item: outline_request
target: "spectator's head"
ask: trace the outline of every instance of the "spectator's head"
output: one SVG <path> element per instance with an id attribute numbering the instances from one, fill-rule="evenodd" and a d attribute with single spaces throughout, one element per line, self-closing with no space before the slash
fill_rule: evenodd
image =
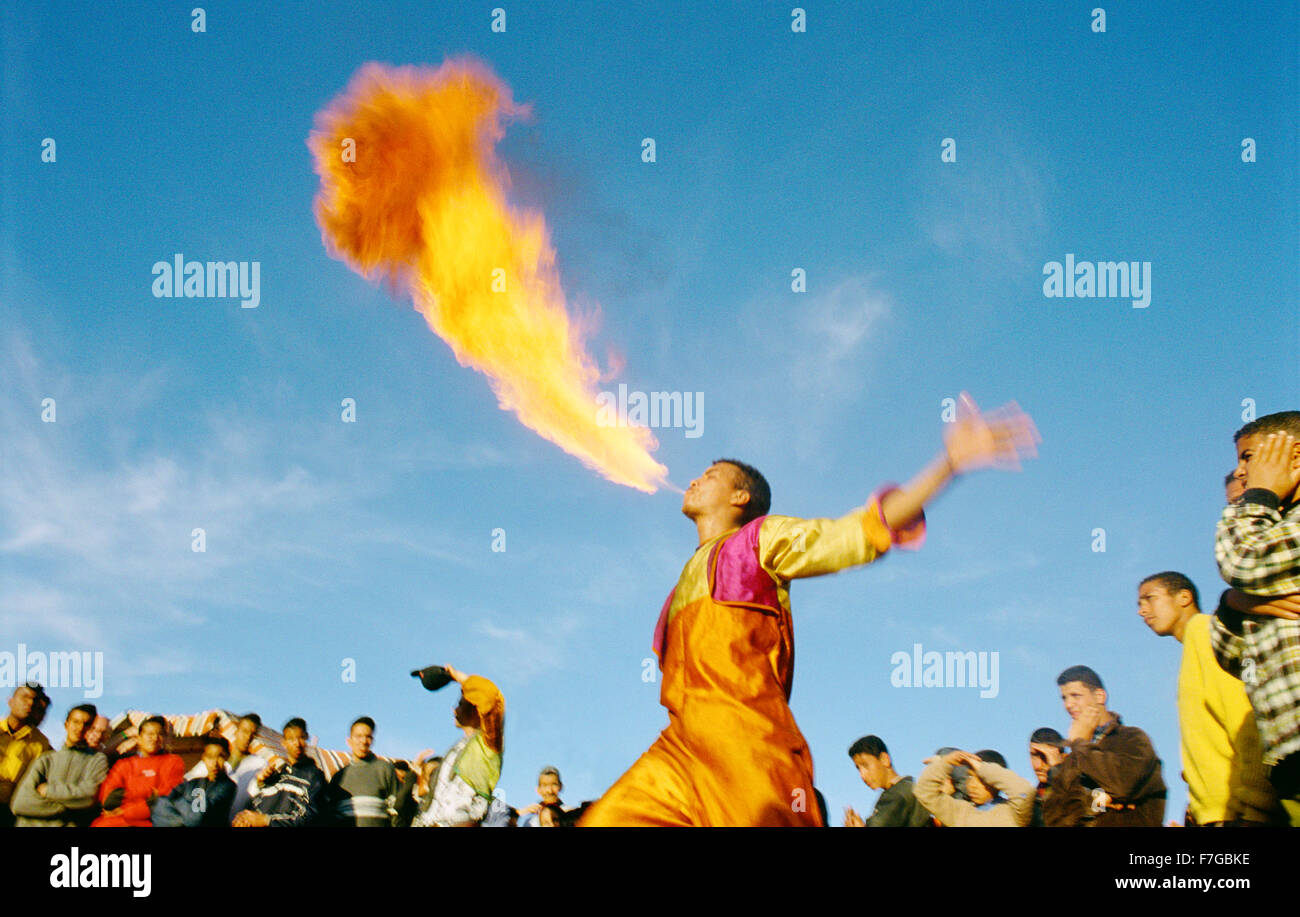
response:
<path id="1" fill-rule="evenodd" d="M 1251 460 L 1270 434 L 1288 434 L 1297 439 L 1289 457 L 1289 466 L 1293 472 L 1300 471 L 1300 411 L 1284 411 L 1260 417 L 1239 429 L 1234 436 L 1239 464 L 1234 474 L 1244 479 L 1249 469 Z M 1292 486 L 1288 493 L 1278 494 L 1283 503 L 1295 503 L 1299 486 Z"/>
<path id="2" fill-rule="evenodd" d="M 945 777 L 941 789 L 944 794 L 962 800 L 967 800 L 964 786 L 969 770 L 965 765 L 957 765 L 951 769 L 949 775 Z M 941 758 L 945 757 L 958 749 L 951 747 L 942 747 L 936 751 L 935 756 Z"/>
<path id="3" fill-rule="evenodd" d="M 95 716 L 85 731 L 84 740 L 87 746 L 92 749 L 100 748 L 107 734 L 111 724 L 107 717 L 101 714 Z"/>
<path id="4" fill-rule="evenodd" d="M 141 755 L 148 756 L 160 753 L 163 749 L 167 726 L 166 720 L 162 716 L 154 715 L 146 718 L 140 724 L 137 735 L 137 746 Z"/>
<path id="5" fill-rule="evenodd" d="M 233 746 L 234 751 L 241 755 L 245 755 L 249 753 L 251 745 L 261 726 L 261 719 L 257 714 L 249 712 L 243 715 L 238 721 Z"/>
<path id="6" fill-rule="evenodd" d="M 1094 706 L 1100 707 L 1104 716 L 1107 694 L 1097 673 L 1087 666 L 1077 665 L 1066 669 L 1058 677 L 1057 681 L 1064 706 L 1071 719 L 1075 719 L 1086 710 Z"/>
<path id="7" fill-rule="evenodd" d="M 405 760 L 400 759 L 393 761 L 393 766 L 399 781 L 402 782 L 408 777 L 412 770 L 409 762 Z"/>
<path id="8" fill-rule="evenodd" d="M 546 766 L 539 772 L 537 791 L 542 803 L 547 805 L 558 804 L 560 800 L 560 794 L 563 788 L 562 782 L 558 769 L 552 766 Z"/>
<path id="9" fill-rule="evenodd" d="M 87 729 L 97 716 L 97 708 L 92 704 L 81 704 L 70 709 L 65 719 L 66 740 L 69 747 L 84 745 Z"/>
<path id="10" fill-rule="evenodd" d="M 289 720 L 282 729 L 283 745 L 290 764 L 295 764 L 306 752 L 308 744 L 308 730 L 304 718 L 296 717 Z"/>
<path id="11" fill-rule="evenodd" d="M 856 740 L 850 747 L 848 753 L 857 768 L 861 779 L 871 789 L 884 789 L 891 785 L 895 774 L 890 756 L 885 743 L 877 736 L 869 735 Z"/>
<path id="12" fill-rule="evenodd" d="M 718 459 L 700 476 L 692 482 L 683 499 L 682 511 L 690 519 L 721 517 L 731 526 L 738 526 L 768 513 L 771 502 L 770 487 L 761 473 L 752 466 L 734 459 Z"/>
<path id="13" fill-rule="evenodd" d="M 1225 495 L 1227 502 L 1234 503 L 1241 497 L 1245 490 L 1244 477 L 1238 477 L 1235 470 L 1227 473 L 1224 481 L 1225 491 Z"/>
<path id="14" fill-rule="evenodd" d="M 207 769 L 207 776 L 209 780 L 215 780 L 223 772 L 230 753 L 230 745 L 224 737 L 213 735 L 206 738 L 201 761 Z"/>
<path id="15" fill-rule="evenodd" d="M 20 725 L 27 725 L 35 728 L 43 719 L 50 700 L 42 686 L 36 682 L 27 682 L 14 690 L 9 701 L 10 718 Z"/>
<path id="16" fill-rule="evenodd" d="M 1138 588 L 1138 613 L 1150 629 L 1159 636 L 1173 635 L 1181 641 L 1183 630 L 1187 622 L 1199 612 L 1199 596 L 1195 585 L 1183 574 L 1171 570 L 1151 575 L 1142 580 Z"/>
<path id="17" fill-rule="evenodd" d="M 374 720 L 367 716 L 360 716 L 351 725 L 348 740 L 348 744 L 353 756 L 354 760 L 365 760 L 370 756 L 375 727 Z"/>
<path id="18" fill-rule="evenodd" d="M 973 805 L 981 806 L 998 798 L 998 791 L 984 782 L 972 768 L 965 768 L 966 774 L 964 783 L 965 795 Z M 1006 764 L 1005 758 L 997 751 L 986 749 L 975 753 L 975 757 L 979 758 L 982 762 L 992 763 L 1005 768 Z"/>
<path id="19" fill-rule="evenodd" d="M 1034 746 L 1053 746 L 1063 751 L 1065 747 L 1064 739 L 1058 731 L 1050 727 L 1041 727 L 1032 733 L 1029 740 L 1030 745 L 1029 752 L 1031 764 L 1035 775 L 1040 784 L 1046 783 L 1051 764 L 1041 749 Z"/>
<path id="20" fill-rule="evenodd" d="M 552 804 L 544 804 L 538 813 L 538 826 L 545 827 L 558 827 L 560 818 L 563 814 L 563 808 L 557 803 Z"/>

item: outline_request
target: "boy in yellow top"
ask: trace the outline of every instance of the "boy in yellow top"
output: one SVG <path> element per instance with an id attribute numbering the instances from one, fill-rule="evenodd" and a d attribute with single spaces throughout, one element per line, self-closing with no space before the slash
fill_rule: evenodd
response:
<path id="1" fill-rule="evenodd" d="M 1253 711 L 1242 682 L 1223 670 L 1215 659 L 1210 638 L 1211 615 L 1200 614 L 1196 587 L 1184 574 L 1170 571 L 1150 575 L 1138 586 L 1138 613 L 1156 635 L 1175 637 L 1183 646 L 1178 692 L 1183 774 L 1189 789 L 1189 803 L 1185 821 L 1188 826 L 1264 825 L 1276 822 L 1276 798 L 1262 761 L 1262 751 Z"/>
<path id="2" fill-rule="evenodd" d="M 653 644 L 662 672 L 660 703 L 668 710 L 669 724 L 655 743 L 582 817 L 581 826 L 822 826 L 814 792 L 811 754 L 788 705 L 793 679 L 794 648 L 789 589 L 792 579 L 822 575 L 876 560 L 893 545 L 914 542 L 924 533 L 923 507 L 957 474 L 983 467 L 1019 468 L 1019 457 L 1032 454 L 1037 435 L 1030 419 L 1013 405 L 982 415 L 964 392 L 958 417 L 945 434 L 945 449 L 904 488 L 885 486 L 863 507 L 835 520 L 769 515 L 771 490 L 758 470 L 733 459 L 717 459 L 685 492 L 682 511 L 697 527 L 698 545 L 661 610 Z"/>
<path id="3" fill-rule="evenodd" d="M 10 698 L 8 716 L 0 721 L 0 827 L 12 827 L 15 821 L 10 808 L 11 799 L 18 784 L 31 763 L 43 753 L 52 749 L 46 736 L 37 728 L 43 719 L 50 701 L 42 686 L 32 681 L 16 688 Z"/>

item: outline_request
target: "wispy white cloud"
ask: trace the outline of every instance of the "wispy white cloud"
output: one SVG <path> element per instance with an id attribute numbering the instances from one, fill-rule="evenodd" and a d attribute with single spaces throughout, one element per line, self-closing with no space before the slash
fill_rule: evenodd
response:
<path id="1" fill-rule="evenodd" d="M 950 256 L 986 260 L 988 270 L 995 273 L 1020 271 L 1029 261 L 1033 244 L 1047 229 L 1047 199 L 1052 179 L 1041 165 L 1047 159 L 1032 148 L 1032 142 L 989 118 L 977 121 L 967 135 L 972 139 L 958 138 L 958 160 L 939 169 L 915 208 L 915 218 L 924 235 L 937 247 Z"/>
<path id="2" fill-rule="evenodd" d="M 501 671 L 510 673 L 515 680 L 522 682 L 565 668 L 566 662 L 565 648 L 568 637 L 578 630 L 580 623 L 574 616 L 558 615 L 539 627 L 504 626 L 484 617 L 473 625 L 472 631 L 491 643 L 491 656 Z"/>

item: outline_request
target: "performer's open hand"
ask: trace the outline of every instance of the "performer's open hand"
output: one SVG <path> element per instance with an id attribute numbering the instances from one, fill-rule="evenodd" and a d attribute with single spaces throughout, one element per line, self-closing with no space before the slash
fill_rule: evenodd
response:
<path id="1" fill-rule="evenodd" d="M 1270 490 L 1280 498 L 1284 498 L 1293 491 L 1300 481 L 1300 463 L 1294 463 L 1293 456 L 1297 443 L 1296 437 L 1282 433 L 1268 433 L 1251 456 L 1246 469 L 1245 488 L 1264 488 Z"/>
<path id="2" fill-rule="evenodd" d="M 851 807 L 845 807 L 845 827 L 865 827 L 865 823 L 862 817 Z"/>
<path id="3" fill-rule="evenodd" d="M 969 393 L 963 392 L 959 395 L 956 420 L 944 431 L 946 453 L 954 475 L 989 467 L 1005 470 L 1019 470 L 1021 457 L 1028 458 L 1037 456 L 1036 445 L 1041 439 L 1031 418 L 1020 410 L 1015 402 L 1010 402 L 991 412 L 981 413 Z"/>

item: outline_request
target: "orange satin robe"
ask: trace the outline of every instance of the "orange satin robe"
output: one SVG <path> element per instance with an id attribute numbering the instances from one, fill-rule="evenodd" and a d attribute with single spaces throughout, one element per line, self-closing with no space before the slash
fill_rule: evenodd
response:
<path id="1" fill-rule="evenodd" d="M 719 555 L 712 547 L 737 533 L 726 533 L 700 546 L 683 570 L 667 609 L 667 626 L 661 660 L 661 704 L 668 709 L 670 723 L 654 744 L 584 815 L 581 826 L 820 826 L 822 822 L 814 796 L 812 756 L 787 703 L 792 685 L 794 651 L 788 589 L 790 579 L 826 574 L 873 561 L 901 539 L 884 524 L 875 498 L 865 507 L 837 520 L 766 516 L 757 533 L 757 561 L 775 582 L 778 609 L 714 599 Z"/>

